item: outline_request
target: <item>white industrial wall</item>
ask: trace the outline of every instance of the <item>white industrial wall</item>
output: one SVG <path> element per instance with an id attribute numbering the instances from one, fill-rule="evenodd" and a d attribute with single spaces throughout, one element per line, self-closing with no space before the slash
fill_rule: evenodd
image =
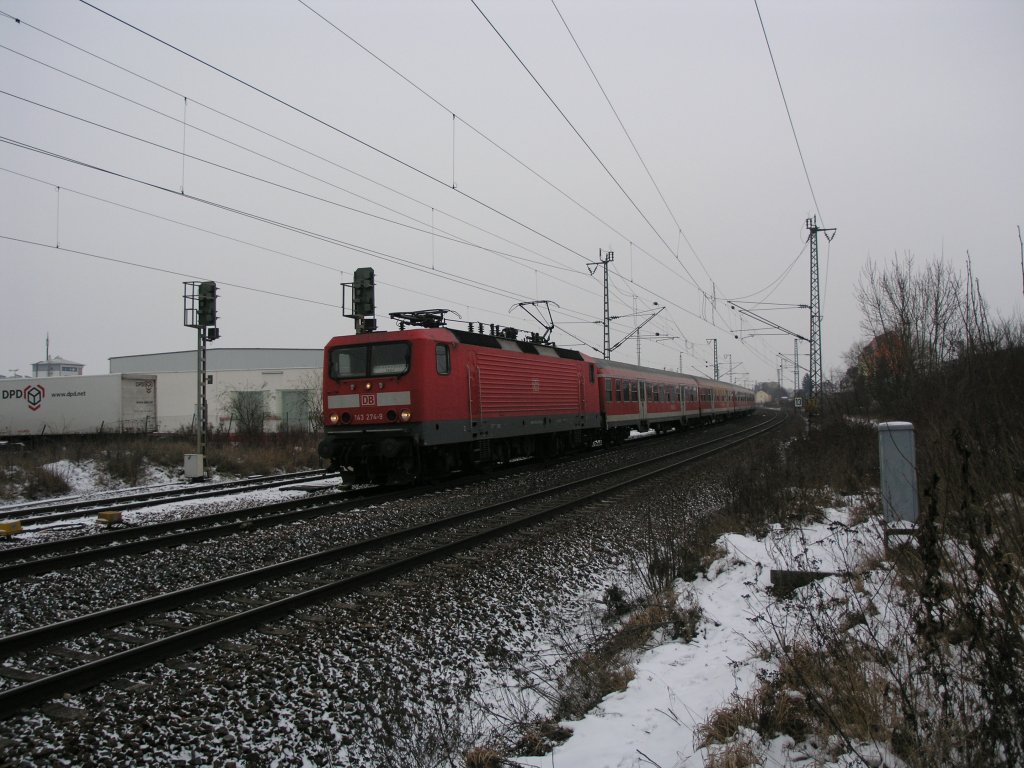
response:
<path id="1" fill-rule="evenodd" d="M 235 431 L 236 425 L 231 424 L 229 405 L 231 393 L 237 391 L 264 391 L 269 415 L 265 423 L 265 431 L 277 432 L 282 425 L 284 391 L 314 390 L 319 398 L 321 370 L 317 368 L 298 368 L 275 371 L 216 371 L 208 374 L 207 396 L 209 423 L 212 430 Z M 182 429 L 192 429 L 197 396 L 197 377 L 194 371 L 156 373 L 157 380 L 159 431 L 172 432 Z"/>

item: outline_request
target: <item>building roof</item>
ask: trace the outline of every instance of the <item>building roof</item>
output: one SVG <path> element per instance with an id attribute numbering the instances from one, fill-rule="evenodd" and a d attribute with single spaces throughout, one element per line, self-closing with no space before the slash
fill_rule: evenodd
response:
<path id="1" fill-rule="evenodd" d="M 253 348 L 218 348 L 207 348 L 207 372 L 241 370 L 245 371 L 295 369 L 320 369 L 323 364 L 323 349 Z M 193 350 L 113 357 L 109 358 L 109 373 L 161 373 L 195 371 L 197 367 L 197 351 Z"/>
<path id="2" fill-rule="evenodd" d="M 65 359 L 59 356 L 52 356 L 47 360 L 43 360 L 32 364 L 35 367 L 40 367 L 58 365 L 64 365 L 84 367 L 84 364 Z"/>

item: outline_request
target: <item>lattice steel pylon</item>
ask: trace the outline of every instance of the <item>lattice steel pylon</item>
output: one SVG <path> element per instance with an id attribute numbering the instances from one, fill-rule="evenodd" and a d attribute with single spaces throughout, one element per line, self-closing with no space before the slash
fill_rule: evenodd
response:
<path id="1" fill-rule="evenodd" d="M 792 396 L 793 398 L 797 397 L 797 391 L 799 387 L 799 340 L 794 337 L 793 366 L 792 372 L 793 376 Z"/>
<path id="2" fill-rule="evenodd" d="M 716 338 L 705 339 L 707 343 L 711 343 L 713 346 L 713 378 L 718 381 L 720 374 L 719 370 L 718 349 L 718 339 Z"/>
<path id="3" fill-rule="evenodd" d="M 608 266 L 614 259 L 614 251 L 608 251 L 603 254 L 599 248 L 599 262 L 588 263 L 588 268 L 593 267 L 590 271 L 592 276 L 598 267 L 603 267 L 603 351 L 603 359 L 610 360 L 611 349 L 610 334 L 610 318 L 609 283 L 609 270 Z"/>
<path id="4" fill-rule="evenodd" d="M 810 391 L 808 399 L 807 412 L 812 415 L 816 413 L 820 404 L 822 381 L 821 318 L 818 248 L 818 233 L 823 232 L 830 243 L 837 229 L 817 227 L 816 216 L 806 219 L 806 225 L 809 232 L 808 239 L 810 250 L 810 344 L 809 361 Z"/>

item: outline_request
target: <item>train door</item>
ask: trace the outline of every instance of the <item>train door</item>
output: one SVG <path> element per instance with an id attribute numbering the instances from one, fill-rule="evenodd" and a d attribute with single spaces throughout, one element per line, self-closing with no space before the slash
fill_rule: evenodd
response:
<path id="1" fill-rule="evenodd" d="M 643 381 L 638 381 L 638 397 L 639 419 L 642 427 L 646 429 L 648 414 L 648 404 L 650 384 Z"/>
<path id="2" fill-rule="evenodd" d="M 467 395 L 468 417 L 472 427 L 476 428 L 483 418 L 482 401 L 480 394 L 480 373 L 475 353 L 468 354 L 468 361 L 466 369 L 467 381 Z"/>

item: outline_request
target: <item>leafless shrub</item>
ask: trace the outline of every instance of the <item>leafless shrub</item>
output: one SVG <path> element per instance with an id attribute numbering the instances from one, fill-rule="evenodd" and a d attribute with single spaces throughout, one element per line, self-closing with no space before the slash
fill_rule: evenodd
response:
<path id="1" fill-rule="evenodd" d="M 24 473 L 21 488 L 21 495 L 29 499 L 40 499 L 65 494 L 72 490 L 67 475 L 59 469 L 43 466 L 30 466 Z"/>
<path id="2" fill-rule="evenodd" d="M 375 742 L 377 764 L 413 768 L 490 768 L 500 756 L 498 752 L 487 745 L 490 729 L 483 710 L 473 703 L 469 680 L 439 682 L 444 689 L 429 706 L 411 708 L 401 687 L 379 692 L 375 705 L 380 715 Z"/>
<path id="3" fill-rule="evenodd" d="M 265 428 L 265 423 L 270 414 L 266 398 L 266 391 L 258 389 L 232 391 L 225 393 L 224 409 L 229 417 L 231 427 L 240 435 L 250 438 L 263 435 Z"/>
<path id="4" fill-rule="evenodd" d="M 621 652 L 615 652 L 608 649 L 596 649 L 583 652 L 570 661 L 566 669 L 557 682 L 558 695 L 551 716 L 554 721 L 579 719 L 610 693 L 624 690 L 636 674 L 632 664 L 624 658 Z"/>
<path id="5" fill-rule="evenodd" d="M 39 442 L 23 450 L 0 452 L 0 498 L 43 498 L 64 494 L 71 490 L 67 476 L 49 466 L 61 459 L 84 465 L 90 461 L 99 471 L 101 484 L 104 476 L 132 485 L 145 484 L 149 467 L 156 467 L 175 472 L 182 468 L 184 454 L 196 452 L 194 438 L 187 435 L 130 436 L 111 435 L 82 440 L 70 439 Z M 317 435 L 309 433 L 290 433 L 278 435 L 267 435 L 257 442 L 232 441 L 215 436 L 210 440 L 207 450 L 207 464 L 221 474 L 243 476 L 318 468 L 323 465 L 316 452 Z"/>
<path id="6" fill-rule="evenodd" d="M 100 465 L 110 476 L 130 485 L 138 485 L 144 480 L 147 461 L 143 441 L 127 438 L 114 438 L 101 453 Z"/>

